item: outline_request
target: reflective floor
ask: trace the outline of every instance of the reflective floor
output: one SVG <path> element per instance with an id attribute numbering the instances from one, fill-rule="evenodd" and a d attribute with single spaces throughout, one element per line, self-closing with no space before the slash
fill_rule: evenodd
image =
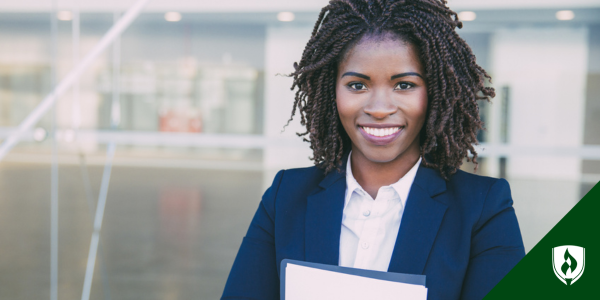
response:
<path id="1" fill-rule="evenodd" d="M 101 247 L 95 271 L 91 299 L 219 299 L 229 270 L 246 229 L 262 195 L 262 172 L 132 168 L 117 166 L 113 168 L 101 237 Z M 0 167 L 0 299 L 50 299 L 50 234 L 49 165 L 35 165 L 3 163 Z M 59 299 L 80 299 L 91 236 L 93 219 L 87 201 L 81 169 L 77 166 L 61 166 L 59 172 L 60 195 L 59 226 Z M 94 199 L 94 210 L 100 184 L 102 168 L 97 166 L 88 168 Z"/>
<path id="2" fill-rule="evenodd" d="M 98 257 L 93 281 L 91 299 L 218 299 L 221 294 L 230 268 L 243 236 L 260 200 L 264 187 L 263 177 L 273 177 L 258 171 L 214 171 L 197 169 L 149 168 L 114 166 L 110 183 Z M 50 299 L 50 165 L 3 162 L 0 166 L 0 299 Z M 61 165 L 59 172 L 59 299 L 80 299 L 92 230 L 92 222 L 102 174 L 102 166 L 90 166 L 85 170 L 76 165 Z M 509 180 L 526 250 L 530 250 L 577 202 L 592 185 L 584 186 L 576 182 L 527 180 Z M 90 190 L 86 196 L 85 173 L 89 175 Z"/>

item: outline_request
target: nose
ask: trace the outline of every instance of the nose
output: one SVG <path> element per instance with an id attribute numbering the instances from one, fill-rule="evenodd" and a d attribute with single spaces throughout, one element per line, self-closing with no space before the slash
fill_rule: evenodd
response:
<path id="1" fill-rule="evenodd" d="M 391 93 L 381 90 L 379 91 L 375 91 L 369 99 L 363 109 L 364 112 L 369 115 L 376 119 L 384 119 L 387 117 L 396 113 L 399 108 L 395 105 L 394 105 Z"/>

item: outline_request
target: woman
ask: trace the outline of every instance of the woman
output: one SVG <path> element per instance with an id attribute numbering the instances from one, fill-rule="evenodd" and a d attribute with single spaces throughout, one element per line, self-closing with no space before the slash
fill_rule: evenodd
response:
<path id="1" fill-rule="evenodd" d="M 475 133 L 482 128 L 476 101 L 494 97 L 494 89 L 483 86 L 488 74 L 475 63 L 475 57 L 466 43 L 454 31 L 462 26 L 456 14 L 438 0 L 333 0 L 322 10 L 300 61 L 295 67 L 293 88 L 298 88 L 292 115 L 298 110 L 310 141 L 315 167 L 280 171 L 265 194 L 241 246 L 225 288 L 223 299 L 279 299 L 280 260 L 287 258 L 327 264 L 383 271 L 427 275 L 428 299 L 482 299 L 525 254 L 508 184 L 505 180 L 472 175 L 458 169 L 470 151 L 474 164 L 478 156 L 472 145 L 477 142 Z"/>

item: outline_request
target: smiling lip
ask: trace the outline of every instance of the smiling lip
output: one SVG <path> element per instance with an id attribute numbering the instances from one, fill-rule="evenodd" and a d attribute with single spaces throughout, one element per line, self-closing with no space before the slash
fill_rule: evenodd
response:
<path id="1" fill-rule="evenodd" d="M 403 126 L 391 124 L 363 124 L 358 126 L 361 133 L 365 139 L 372 143 L 376 145 L 386 145 L 390 143 L 398 137 L 405 127 Z"/>

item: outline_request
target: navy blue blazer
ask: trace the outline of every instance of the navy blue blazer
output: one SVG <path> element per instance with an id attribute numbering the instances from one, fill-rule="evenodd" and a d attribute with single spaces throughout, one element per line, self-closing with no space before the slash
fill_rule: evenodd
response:
<path id="1" fill-rule="evenodd" d="M 509 186 L 506 180 L 473 175 L 460 170 L 445 182 L 438 171 L 420 165 L 409 194 L 388 271 L 394 272 L 426 275 L 426 285 L 428 289 L 428 299 L 482 299 L 525 255 L 521 234 L 514 210 Z M 280 263 L 284 258 L 334 265 L 338 265 L 342 217 L 346 185 L 345 170 L 341 172 L 333 171 L 325 176 L 322 170 L 311 167 L 297 169 L 283 170 L 277 173 L 272 185 L 265 193 L 237 255 L 225 287 L 222 299 L 279 299 L 279 281 Z"/>

